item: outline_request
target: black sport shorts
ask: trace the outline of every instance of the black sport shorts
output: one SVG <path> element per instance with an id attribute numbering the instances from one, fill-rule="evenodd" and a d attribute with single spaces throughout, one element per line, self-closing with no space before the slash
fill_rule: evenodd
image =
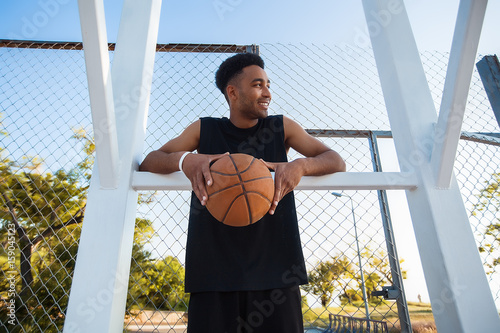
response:
<path id="1" fill-rule="evenodd" d="M 219 292 L 213 292 L 191 293 L 188 311 L 188 333 L 275 333 L 279 332 L 294 333 L 304 333 L 301 306 L 301 297 L 299 287 L 293 287 L 284 289 L 276 289 L 261 291 Z"/>

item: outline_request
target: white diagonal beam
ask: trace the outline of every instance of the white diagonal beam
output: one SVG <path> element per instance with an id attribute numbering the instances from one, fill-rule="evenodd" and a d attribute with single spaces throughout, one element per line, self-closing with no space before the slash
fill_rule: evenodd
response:
<path id="1" fill-rule="evenodd" d="M 434 125 L 437 120 L 437 115 L 403 1 L 399 0 L 363 0 L 363 5 L 370 32 L 370 36 L 396 148 L 401 170 L 405 172 L 413 171 L 418 181 L 417 188 L 406 192 L 415 234 L 435 319 L 439 333 L 500 332 L 500 320 L 486 276 L 470 224 L 455 177 L 453 176 L 449 189 L 443 190 L 437 189 L 430 159 L 434 137 Z"/>
<path id="2" fill-rule="evenodd" d="M 415 189 L 418 183 L 414 173 L 386 172 L 343 172 L 330 175 L 316 177 L 308 176 L 303 177 L 295 190 L 411 190 Z M 146 172 L 134 172 L 132 186 L 136 190 L 192 190 L 191 184 L 185 175 L 180 172 L 173 173 L 168 175 L 163 175 Z"/>
<path id="3" fill-rule="evenodd" d="M 115 115 L 114 110 L 113 95 L 105 21 L 103 0 L 79 0 L 78 2 L 84 51 L 92 118 L 94 139 L 96 148 L 96 157 L 99 166 L 98 171 L 100 175 L 100 185 L 104 188 L 116 188 L 118 184 L 119 170 L 119 157 Z"/>
<path id="4" fill-rule="evenodd" d="M 111 74 L 113 82 L 113 93 L 116 115 L 120 162 L 122 166 L 117 188 L 105 190 L 100 187 L 100 172 L 93 172 L 82 230 L 64 329 L 64 333 L 83 332 L 123 332 L 124 320 L 137 205 L 138 194 L 131 186 L 132 173 L 138 169 L 138 159 L 142 154 L 154 63 L 161 6 L 161 0 L 125 0 L 124 3 Z"/>
<path id="5" fill-rule="evenodd" d="M 437 188 L 448 188 L 451 181 L 458 143 L 460 138 L 461 128 L 465 111 L 469 89 L 482 27 L 487 5 L 487 0 L 461 0 L 453 39 L 438 121 L 435 133 L 434 145 L 430 162 L 433 166 Z"/>

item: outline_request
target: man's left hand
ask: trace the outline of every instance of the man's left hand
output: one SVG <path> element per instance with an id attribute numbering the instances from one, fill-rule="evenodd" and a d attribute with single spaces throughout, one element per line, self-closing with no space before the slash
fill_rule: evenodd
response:
<path id="1" fill-rule="evenodd" d="M 300 181 L 304 173 L 303 169 L 301 165 L 297 160 L 290 162 L 267 162 L 262 160 L 267 167 L 275 171 L 275 191 L 274 196 L 269 212 L 269 214 L 273 215 L 277 206 L 279 202 L 285 195 L 294 190 Z"/>

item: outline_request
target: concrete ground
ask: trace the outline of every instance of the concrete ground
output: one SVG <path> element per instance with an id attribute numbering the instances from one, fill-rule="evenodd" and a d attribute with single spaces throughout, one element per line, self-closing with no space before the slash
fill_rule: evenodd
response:
<path id="1" fill-rule="evenodd" d="M 128 333 L 184 333 L 188 330 L 186 325 L 177 325 L 173 326 L 169 325 L 159 325 L 161 326 L 153 325 L 127 325 L 126 329 Z"/>
<path id="2" fill-rule="evenodd" d="M 165 325 L 161 326 L 147 325 L 140 326 L 136 325 L 131 325 L 127 326 L 127 333 L 184 333 L 188 330 L 186 325 L 179 325 L 173 326 Z M 323 333 L 326 329 L 312 328 L 305 329 L 305 333 Z"/>

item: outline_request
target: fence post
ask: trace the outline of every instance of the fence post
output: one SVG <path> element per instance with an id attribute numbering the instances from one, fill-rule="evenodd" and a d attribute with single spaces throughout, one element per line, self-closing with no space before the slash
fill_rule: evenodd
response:
<path id="1" fill-rule="evenodd" d="M 500 65 L 497 55 L 491 56 L 486 56 L 477 63 L 476 66 L 482 81 L 489 100 L 498 124 L 500 129 Z"/>
<path id="2" fill-rule="evenodd" d="M 403 280 L 395 240 L 390 212 L 388 204 L 387 194 L 385 190 L 377 190 L 378 195 L 381 215 L 390 265 L 393 284 L 399 292 L 396 300 L 401 328 L 402 333 L 411 333 L 412 329 L 411 324 L 406 297 L 404 289 Z M 377 139 L 377 135 L 372 131 L 370 131 L 369 141 L 373 167 L 375 172 L 382 172 L 382 168 Z"/>

